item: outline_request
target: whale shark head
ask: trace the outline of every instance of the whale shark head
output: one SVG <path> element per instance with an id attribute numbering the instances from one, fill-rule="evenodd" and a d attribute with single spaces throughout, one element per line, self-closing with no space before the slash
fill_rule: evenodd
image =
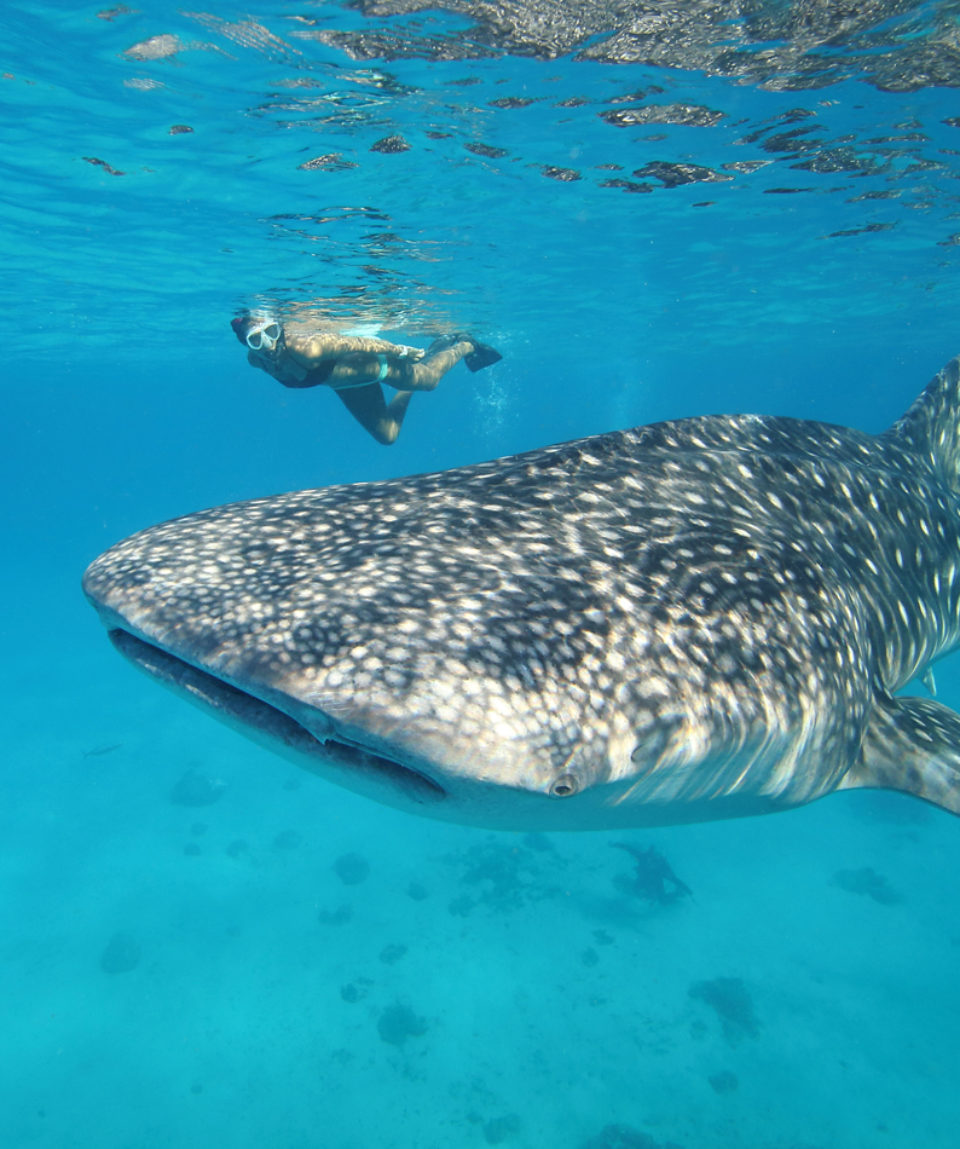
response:
<path id="1" fill-rule="evenodd" d="M 883 783 L 876 783 L 863 747 L 879 762 L 876 716 L 899 729 L 889 695 L 957 641 L 955 576 L 942 552 L 957 536 L 956 482 L 945 472 L 941 409 L 953 402 L 959 373 L 954 362 L 891 432 L 878 438 L 821 424 L 755 416 L 706 417 L 618 432 L 445 473 L 286 494 L 207 510 L 149 528 L 117 544 L 89 565 L 83 585 L 118 649 L 147 673 L 322 776 L 391 804 L 450 821 L 513 828 L 580 828 L 671 823 L 750 814 L 797 805 L 844 785 L 898 784 L 885 761 Z M 920 766 L 906 788 L 949 806 L 952 780 L 926 786 Z"/>
<path id="2" fill-rule="evenodd" d="M 201 512 L 141 532 L 106 552 L 87 571 L 83 583 L 119 651 L 149 674 L 321 775 L 386 802 L 455 821 L 507 827 L 580 825 L 587 813 L 582 802 L 572 820 L 560 808 L 562 799 L 602 792 L 601 809 L 632 784 L 634 736 L 619 712 L 616 644 L 610 612 L 599 591 L 584 584 L 572 560 L 569 568 L 554 569 L 550 523 L 533 527 L 545 504 L 538 498 L 528 523 L 516 524 L 515 488 L 494 464 L 466 472 L 478 503 L 472 514 L 444 475 L 295 493 Z M 519 528 L 523 543 L 509 559 L 506 533 Z"/>

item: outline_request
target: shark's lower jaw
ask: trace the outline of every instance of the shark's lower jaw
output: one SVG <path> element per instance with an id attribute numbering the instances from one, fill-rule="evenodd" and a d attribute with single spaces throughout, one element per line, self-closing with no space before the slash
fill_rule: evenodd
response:
<path id="1" fill-rule="evenodd" d="M 334 737 L 320 739 L 289 714 L 268 702 L 236 687 L 121 628 L 112 628 L 108 634 L 116 649 L 141 670 L 206 709 L 214 711 L 219 718 L 272 749 L 294 757 L 299 765 L 321 775 L 337 774 L 337 780 L 351 789 L 377 796 L 391 804 L 424 806 L 439 803 L 447 796 L 444 788 L 425 774 L 409 766 Z"/>

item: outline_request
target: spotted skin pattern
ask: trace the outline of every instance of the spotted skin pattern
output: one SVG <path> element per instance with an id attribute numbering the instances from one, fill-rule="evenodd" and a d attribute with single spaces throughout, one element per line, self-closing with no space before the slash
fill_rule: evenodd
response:
<path id="1" fill-rule="evenodd" d="M 953 360 L 902 419 L 883 435 L 773 416 L 700 417 L 615 432 L 439 474 L 297 492 L 214 508 L 147 529 L 107 550 L 87 570 L 83 586 L 123 653 L 159 679 L 300 759 L 311 769 L 384 801 L 448 820 L 503 827 L 574 828 L 667 824 L 788 809 L 840 788 L 875 785 L 903 789 L 959 813 L 960 718 L 937 702 L 892 698 L 960 640 L 960 518 L 958 512 L 960 361 Z"/>

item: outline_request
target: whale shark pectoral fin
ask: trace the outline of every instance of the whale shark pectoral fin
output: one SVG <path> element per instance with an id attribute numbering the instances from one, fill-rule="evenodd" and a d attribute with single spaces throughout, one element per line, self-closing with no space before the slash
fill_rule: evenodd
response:
<path id="1" fill-rule="evenodd" d="M 868 724 L 859 759 L 836 789 L 886 788 L 914 795 L 955 814 L 960 814 L 960 714 L 933 700 L 917 698 L 888 698 L 877 704 Z"/>

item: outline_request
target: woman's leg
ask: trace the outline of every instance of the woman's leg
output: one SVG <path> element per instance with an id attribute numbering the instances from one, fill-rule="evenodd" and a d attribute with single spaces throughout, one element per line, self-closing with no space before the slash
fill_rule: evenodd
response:
<path id="1" fill-rule="evenodd" d="M 433 390 L 447 372 L 475 349 L 475 345 L 470 339 L 460 339 L 438 350 L 428 349 L 424 357 L 416 362 L 407 362 L 402 364 L 404 386 L 414 390 Z"/>
<path id="2" fill-rule="evenodd" d="M 434 351 L 428 350 L 423 358 L 416 360 L 400 355 L 383 353 L 374 355 L 367 352 L 352 352 L 341 355 L 331 370 L 326 380 L 333 387 L 385 382 L 401 391 L 432 391 L 448 371 L 474 350 L 475 344 L 466 338 Z"/>
<path id="3" fill-rule="evenodd" d="M 336 391 L 337 395 L 356 420 L 381 444 L 390 445 L 395 441 L 399 433 L 412 395 L 412 391 L 398 390 L 387 404 L 380 383 L 372 383 L 367 386 L 358 386 Z"/>

